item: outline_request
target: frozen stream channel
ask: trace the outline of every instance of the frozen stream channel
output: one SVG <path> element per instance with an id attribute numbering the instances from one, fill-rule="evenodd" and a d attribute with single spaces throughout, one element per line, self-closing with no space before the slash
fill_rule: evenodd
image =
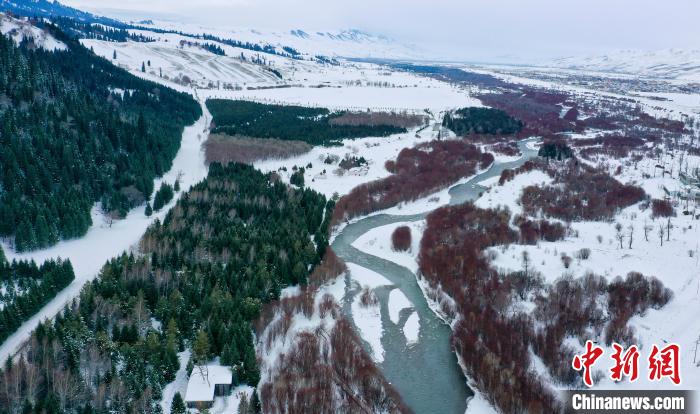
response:
<path id="1" fill-rule="evenodd" d="M 431 310 L 420 288 L 412 271 L 393 262 L 363 252 L 352 246 L 353 242 L 372 229 L 394 223 L 424 220 L 426 213 L 412 215 L 395 215 L 383 214 L 370 216 L 348 225 L 337 235 L 332 244 L 334 252 L 346 262 L 359 265 L 380 274 L 391 282 L 394 286 L 376 288 L 375 292 L 380 303 L 382 331 L 381 343 L 384 349 L 384 358 L 380 366 L 388 380 L 395 386 L 409 406 L 417 413 L 465 413 L 468 398 L 473 396 L 450 345 L 451 328 Z M 476 183 L 498 176 L 505 169 L 518 167 L 537 154 L 523 141 L 518 144 L 523 156 L 515 161 L 494 164 L 491 168 L 466 182 L 452 187 L 449 192 L 451 206 L 477 199 L 485 189 Z M 411 312 L 405 308 L 399 315 L 398 324 L 392 321 L 388 306 L 389 292 L 395 288 L 399 289 L 411 303 L 420 320 L 420 330 L 417 342 L 408 344 L 402 328 Z M 347 278 L 343 307 L 347 316 L 352 319 L 352 301 L 359 291 Z"/>

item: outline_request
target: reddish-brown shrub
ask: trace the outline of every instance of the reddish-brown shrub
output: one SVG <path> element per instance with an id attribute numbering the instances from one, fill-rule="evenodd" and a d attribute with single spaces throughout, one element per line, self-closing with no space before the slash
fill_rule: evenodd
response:
<path id="1" fill-rule="evenodd" d="M 571 122 L 560 117 L 561 109 L 560 104 L 567 100 L 567 96 L 560 92 L 526 87 L 520 90 L 510 91 L 503 93 L 493 93 L 481 94 L 477 97 L 486 105 L 505 111 L 509 115 L 524 122 L 525 126 L 518 136 L 522 137 L 550 135 L 573 130 L 573 126 Z"/>
<path id="2" fill-rule="evenodd" d="M 608 309 L 613 319 L 610 324 L 612 328 L 606 334 L 606 341 L 608 345 L 615 341 L 621 342 L 620 336 L 624 336 L 627 322 L 631 316 L 645 312 L 649 308 L 659 309 L 671 300 L 673 293 L 654 277 L 646 277 L 637 272 L 630 272 L 624 280 L 618 277 L 608 286 Z"/>
<path id="3" fill-rule="evenodd" d="M 394 172 L 392 176 L 358 186 L 337 202 L 334 210 L 332 224 L 337 224 L 342 221 L 394 206 L 400 202 L 414 200 L 436 191 L 454 182 L 463 177 L 475 174 L 478 168 L 484 168 L 490 165 L 494 159 L 491 154 L 482 152 L 474 145 L 459 140 L 447 140 L 445 141 L 434 141 L 401 151 L 393 166 L 387 162 L 386 167 Z"/>
<path id="4" fill-rule="evenodd" d="M 339 275 L 347 270 L 347 267 L 343 261 L 335 253 L 330 247 L 326 247 L 326 250 L 324 254 L 323 259 L 320 264 L 317 265 L 309 276 L 308 281 L 309 285 L 315 286 L 317 287 L 323 284 L 327 281 Z"/>
<path id="5" fill-rule="evenodd" d="M 592 155 L 601 154 L 616 158 L 624 158 L 629 156 L 631 150 L 642 147 L 646 142 L 640 138 L 613 134 L 607 134 L 595 138 L 583 139 L 579 139 L 572 141 L 572 145 L 583 149 L 579 152 L 582 157 L 590 159 Z"/>
<path id="6" fill-rule="evenodd" d="M 520 230 L 520 243 L 525 244 L 535 244 L 540 240 L 548 241 L 551 242 L 563 239 L 566 234 L 566 228 L 560 223 L 543 220 L 532 221 L 521 216 L 516 216 L 514 219 L 514 223 Z"/>
<path id="7" fill-rule="evenodd" d="M 501 186 L 507 182 L 512 180 L 516 176 L 520 174 L 526 173 L 537 169 L 546 173 L 553 178 L 555 175 L 555 171 L 553 167 L 542 159 L 538 158 L 537 159 L 529 160 L 519 167 L 514 169 L 507 169 L 503 170 L 499 179 L 499 184 Z"/>
<path id="8" fill-rule="evenodd" d="M 289 348 L 279 358 L 276 366 L 270 368 L 269 376 L 264 374 L 259 389 L 262 411 L 268 413 L 306 413 L 312 406 L 314 412 L 384 412 L 395 414 L 412 412 L 404 403 L 401 397 L 389 383 L 364 349 L 361 341 L 348 321 L 344 319 L 338 305 L 330 294 L 324 295 L 318 303 L 318 312 L 322 318 L 330 315 L 336 322 L 331 330 L 321 326 L 312 331 L 302 331 L 291 335 L 289 328 L 295 315 L 302 313 L 308 317 L 312 314 L 317 290 L 316 286 L 309 285 L 304 287 L 299 295 L 285 298 L 267 305 L 267 310 L 258 322 L 258 331 L 267 342 L 258 347 L 259 351 L 271 348 L 272 343 L 283 335 L 288 335 L 284 340 L 289 342 Z M 336 273 L 340 267 L 336 256 L 334 263 L 322 263 L 315 268 L 325 268 L 324 273 Z M 367 290 L 365 302 L 377 300 L 371 292 Z M 323 262 L 335 257 L 327 252 Z M 272 317 L 282 314 L 271 323 Z"/>
<path id="9" fill-rule="evenodd" d="M 207 165 L 217 161 L 223 165 L 233 162 L 237 162 L 251 164 L 255 161 L 266 159 L 285 158 L 298 155 L 303 154 L 311 150 L 312 146 L 307 143 L 301 141 L 268 139 L 252 138 L 243 136 L 231 136 L 223 134 L 211 134 L 204 145 L 205 151 L 205 157 Z"/>
<path id="10" fill-rule="evenodd" d="M 518 236 L 509 226 L 510 217 L 507 211 L 499 209 L 480 210 L 472 204 L 467 203 L 463 205 L 438 209 L 428 216 L 426 230 L 421 241 L 421 250 L 419 260 L 421 274 L 427 279 L 431 286 L 440 286 L 457 304 L 461 318 L 454 327 L 453 346 L 479 389 L 485 392 L 486 397 L 503 412 L 522 412 L 535 408 L 541 412 L 558 412 L 560 408 L 557 399 L 542 385 L 529 368 L 529 345 L 533 336 L 532 325 L 526 316 L 512 318 L 504 317 L 501 312 L 507 306 L 511 296 L 511 286 L 490 268 L 486 258 L 482 252 L 486 247 L 514 242 Z M 502 372 L 508 372 L 508 381 L 502 381 Z"/>
<path id="11" fill-rule="evenodd" d="M 522 155 L 515 141 L 510 141 L 508 142 L 500 142 L 486 147 L 486 150 L 490 152 L 504 155 L 509 156 L 517 156 Z"/>
<path id="12" fill-rule="evenodd" d="M 652 218 L 663 217 L 670 217 L 675 216 L 675 212 L 672 204 L 670 200 L 652 199 Z"/>
<path id="13" fill-rule="evenodd" d="M 604 171 L 595 169 L 571 160 L 556 175 L 554 185 L 542 186 L 529 186 L 524 188 L 520 200 L 524 210 L 528 215 L 535 216 L 542 214 L 568 221 L 585 220 L 604 220 L 611 219 L 619 210 L 642 200 L 645 192 L 639 187 L 631 185 L 624 185 L 620 183 Z"/>
<path id="14" fill-rule="evenodd" d="M 362 290 L 360 294 L 360 306 L 365 307 L 378 306 L 378 299 L 374 293 L 373 290 L 366 286 Z"/>
<path id="15" fill-rule="evenodd" d="M 401 226 L 396 228 L 392 234 L 391 238 L 392 242 L 392 249 L 396 251 L 406 251 L 410 250 L 412 241 L 411 232 L 410 228 L 407 226 Z"/>
<path id="16" fill-rule="evenodd" d="M 579 112 L 577 108 L 576 107 L 572 107 L 572 108 L 568 110 L 562 118 L 567 121 L 571 122 L 575 122 L 578 120 Z"/>
<path id="17" fill-rule="evenodd" d="M 328 124 L 335 125 L 364 126 L 387 125 L 397 127 L 410 129 L 419 126 L 424 125 L 428 119 L 425 115 L 403 113 L 385 112 L 345 112 L 344 114 L 330 119 Z"/>

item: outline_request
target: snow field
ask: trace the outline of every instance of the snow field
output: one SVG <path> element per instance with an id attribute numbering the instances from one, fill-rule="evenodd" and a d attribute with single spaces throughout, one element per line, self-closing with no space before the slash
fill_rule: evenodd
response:
<path id="1" fill-rule="evenodd" d="M 425 227 L 425 220 L 418 221 L 398 222 L 374 228 L 361 236 L 351 244 L 352 246 L 363 252 L 388 260 L 406 268 L 415 274 L 418 270 L 417 258 L 420 248 L 420 240 Z M 409 251 L 404 252 L 394 251 L 392 247 L 391 236 L 395 229 L 403 226 L 408 226 L 411 231 L 411 247 Z"/>
<path id="2" fill-rule="evenodd" d="M 670 389 L 676 387 L 668 381 L 653 383 L 646 378 L 646 357 L 652 344 L 660 346 L 673 341 L 681 346 L 681 375 L 683 389 L 700 387 L 700 369 L 694 361 L 696 344 L 700 335 L 700 323 L 694 310 L 700 310 L 700 234 L 698 221 L 682 214 L 682 207 L 676 207 L 677 216 L 671 218 L 672 227 L 668 241 L 667 219 L 662 218 L 652 219 L 650 209 L 642 211 L 638 204 L 624 209 L 610 222 L 575 222 L 570 224 L 571 230 L 565 239 L 557 242 L 540 242 L 534 246 L 513 245 L 496 247 L 489 249 L 494 258 L 493 266 L 504 271 L 517 271 L 523 268 L 523 252 L 528 251 L 532 268 L 541 273 L 546 283 L 552 283 L 565 274 L 578 278 L 590 272 L 603 276 L 610 281 L 619 276 L 624 278 L 629 272 L 636 271 L 648 276 L 654 276 L 675 293 L 673 299 L 661 309 L 650 309 L 642 315 L 634 316 L 628 323 L 634 330 L 640 352 L 640 379 L 632 384 L 626 380 L 616 384 L 612 383 L 607 376 L 612 348 L 606 348 L 605 360 L 601 359 L 596 369 L 603 379 L 594 387 L 602 389 Z M 664 187 L 672 191 L 681 188 L 679 181 L 671 177 L 641 178 L 646 169 L 643 164 L 654 160 L 644 160 L 637 169 L 626 167 L 617 179 L 624 183 L 635 182 L 643 187 L 651 197 L 661 198 L 666 194 Z M 501 187 L 496 186 L 476 203 L 480 206 L 508 205 L 512 212 L 520 193 L 517 189 L 545 177 L 528 177 L 523 173 L 521 181 L 517 178 Z M 566 342 L 578 352 L 582 352 L 585 345 L 570 337 Z M 576 258 L 576 253 L 583 248 L 591 249 L 590 259 L 585 260 Z M 534 308 L 534 303 L 517 303 L 516 310 L 528 312 Z M 621 223 L 624 239 L 621 247 L 617 237 L 616 223 Z M 561 258 L 562 253 L 574 259 L 566 269 Z M 550 377 L 542 364 L 537 370 L 545 378 Z M 610 159 L 612 170 L 620 163 Z M 659 231 L 660 227 L 664 229 L 662 246 Z M 632 248 L 628 247 L 630 234 L 632 234 Z M 648 225 L 647 237 L 643 234 Z"/>
<path id="3" fill-rule="evenodd" d="M 494 208 L 500 206 L 507 207 L 513 216 L 522 214 L 522 207 L 519 205 L 518 200 L 523 188 L 530 185 L 546 185 L 552 183 L 552 178 L 545 173 L 539 170 L 535 170 L 525 173 L 516 175 L 511 181 L 507 182 L 502 186 L 497 185 L 500 177 L 493 177 L 478 184 L 490 187 L 483 194 L 474 204 L 480 208 Z"/>
<path id="4" fill-rule="evenodd" d="M 363 138 L 343 141 L 343 146 L 331 147 L 316 146 L 310 151 L 301 155 L 281 160 L 275 159 L 264 160 L 255 162 L 254 166 L 264 172 L 277 172 L 288 183 L 294 166 L 306 168 L 305 175 L 305 186 L 331 197 L 336 193 L 341 196 L 347 194 L 358 185 L 389 176 L 390 174 L 384 167 L 385 161 L 394 160 L 402 149 L 412 147 L 421 142 L 426 142 L 433 138 L 428 128 L 416 136 L 415 131 L 402 134 L 397 134 L 386 137 Z M 363 156 L 369 164 L 345 171 L 339 168 L 338 163 L 325 165 L 324 160 L 330 155 L 334 155 L 342 159 L 346 156 Z M 288 171 L 280 171 L 281 167 L 286 167 Z M 311 167 L 307 168 L 310 163 Z"/>
<path id="5" fill-rule="evenodd" d="M 389 314 L 390 320 L 395 324 L 399 323 L 400 312 L 404 309 L 409 308 L 413 305 L 412 304 L 405 295 L 398 289 L 394 289 L 390 293 L 388 302 Z"/>

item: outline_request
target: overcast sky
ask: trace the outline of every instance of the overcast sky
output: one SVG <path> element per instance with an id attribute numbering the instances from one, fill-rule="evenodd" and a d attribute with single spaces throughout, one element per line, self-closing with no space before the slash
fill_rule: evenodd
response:
<path id="1" fill-rule="evenodd" d="M 474 61 L 492 61 L 517 60 L 532 61 L 574 55 L 602 54 L 618 49 L 637 49 L 652 50 L 668 48 L 700 49 L 700 0 L 694 0 L 177 0 L 63 0 L 65 4 L 109 16 L 134 19 L 149 18 L 197 23 L 208 26 L 237 28 L 282 29 L 300 28 L 309 31 L 354 28 L 386 35 L 405 43 L 416 44 L 436 58 L 449 58 Z"/>

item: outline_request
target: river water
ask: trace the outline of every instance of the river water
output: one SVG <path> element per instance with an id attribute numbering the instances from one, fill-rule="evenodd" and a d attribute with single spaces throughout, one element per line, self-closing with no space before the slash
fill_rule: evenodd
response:
<path id="1" fill-rule="evenodd" d="M 395 286 L 376 288 L 375 292 L 379 300 L 383 333 L 381 340 L 385 353 L 380 367 L 389 382 L 393 384 L 405 401 L 417 414 L 430 413 L 465 413 L 467 401 L 473 394 L 467 383 L 450 344 L 451 328 L 430 309 L 412 271 L 393 262 L 363 252 L 353 247 L 352 243 L 362 235 L 374 228 L 398 222 L 422 221 L 428 213 L 412 215 L 393 215 L 383 214 L 370 216 L 347 225 L 334 239 L 331 247 L 345 262 L 357 264 L 381 274 Z M 504 169 L 515 168 L 537 155 L 536 151 L 527 147 L 527 141 L 521 141 L 518 145 L 523 156 L 515 161 L 498 163 L 464 183 L 452 187 L 449 191 L 451 206 L 476 200 L 486 189 L 476 184 L 492 177 L 499 176 Z M 411 311 L 404 308 L 396 325 L 390 320 L 388 309 L 389 292 L 395 288 L 400 289 L 412 304 L 419 317 L 420 329 L 418 341 L 408 346 L 402 330 L 403 326 Z M 358 292 L 347 279 L 346 284 L 346 293 L 343 299 L 343 311 L 352 320 L 351 302 Z"/>

